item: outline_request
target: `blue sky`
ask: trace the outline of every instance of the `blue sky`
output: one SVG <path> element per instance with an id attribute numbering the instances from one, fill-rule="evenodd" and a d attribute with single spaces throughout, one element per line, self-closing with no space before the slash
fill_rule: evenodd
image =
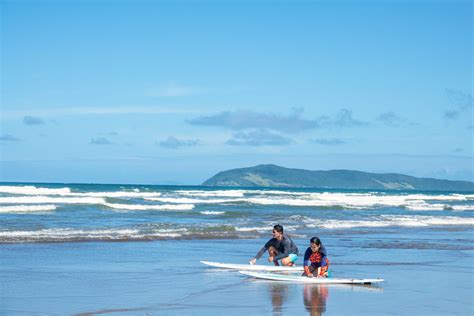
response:
<path id="1" fill-rule="evenodd" d="M 222 170 L 268 163 L 313 170 L 352 169 L 373 172 L 397 172 L 417 176 L 474 181 L 473 138 L 473 18 L 472 1 L 186 1 L 14 1 L 3 0 L 1 4 L 1 76 L 0 181 L 181 184 L 198 184 Z"/>

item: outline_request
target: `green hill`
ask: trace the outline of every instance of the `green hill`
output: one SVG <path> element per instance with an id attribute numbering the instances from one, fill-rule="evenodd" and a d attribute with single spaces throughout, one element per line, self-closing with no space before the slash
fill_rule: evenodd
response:
<path id="1" fill-rule="evenodd" d="M 253 167 L 234 169 L 220 172 L 206 181 L 201 185 L 208 186 L 268 187 L 309 188 L 348 189 L 419 190 L 438 191 L 474 191 L 474 182 L 466 181 L 456 181 L 427 178 L 421 178 L 400 174 L 390 173 L 384 174 L 370 173 L 358 171 L 348 170 L 311 171 L 302 169 L 293 169 L 281 167 L 276 165 L 267 164 Z"/>

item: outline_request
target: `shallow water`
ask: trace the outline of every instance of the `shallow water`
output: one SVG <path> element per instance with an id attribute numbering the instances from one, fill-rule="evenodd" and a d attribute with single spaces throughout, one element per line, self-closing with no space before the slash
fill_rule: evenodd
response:
<path id="1" fill-rule="evenodd" d="M 357 286 L 343 285 L 321 286 L 283 283 L 257 280 L 243 276 L 237 272 L 207 267 L 198 262 L 204 259 L 225 262 L 244 263 L 254 255 L 265 239 L 249 240 L 209 240 L 133 242 L 120 243 L 100 242 L 74 243 L 6 244 L 0 246 L 0 263 L 1 294 L 0 314 L 149 314 L 158 315 L 181 314 L 187 315 L 252 314 L 321 314 L 416 314 L 420 315 L 447 314 L 463 315 L 472 314 L 473 275 L 472 270 L 474 254 L 473 250 L 460 250 L 432 248 L 410 249 L 358 247 L 347 242 L 348 236 L 326 237 L 326 245 L 332 265 L 332 272 L 335 277 L 380 277 L 386 280 L 379 286 Z M 454 240 L 472 235 L 472 231 L 461 231 L 448 239 Z M 433 238 L 433 231 L 421 232 L 420 239 Z M 418 233 L 403 234 L 405 238 L 417 239 Z M 366 236 L 351 236 L 363 244 Z M 294 239 L 300 245 L 304 245 L 306 240 Z M 266 262 L 264 257 L 259 263 Z M 402 236 L 390 236 L 395 239 Z"/>

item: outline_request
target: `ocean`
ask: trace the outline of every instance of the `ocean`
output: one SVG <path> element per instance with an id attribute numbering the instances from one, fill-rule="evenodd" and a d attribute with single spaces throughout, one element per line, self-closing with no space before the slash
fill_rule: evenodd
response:
<path id="1" fill-rule="evenodd" d="M 473 314 L 474 220 L 474 194 L 463 192 L 436 192 L 252 188 L 218 188 L 195 186 L 0 183 L 0 314 L 191 314 L 324 314 L 451 314 L 462 315 Z M 327 249 L 334 277 L 381 277 L 386 280 L 381 286 L 371 287 L 339 286 L 308 286 L 256 280 L 242 276 L 236 272 L 210 268 L 199 264 L 200 260 L 240 263 L 247 263 L 271 236 L 272 226 L 281 223 L 303 254 L 312 236 L 319 236 Z M 258 263 L 266 264 L 266 254 Z"/>

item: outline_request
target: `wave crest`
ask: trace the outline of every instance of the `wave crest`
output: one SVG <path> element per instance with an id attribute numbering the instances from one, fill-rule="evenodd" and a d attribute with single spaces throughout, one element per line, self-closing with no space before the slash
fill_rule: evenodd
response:
<path id="1" fill-rule="evenodd" d="M 144 211 L 149 210 L 172 211 L 188 211 L 193 209 L 194 205 L 190 204 L 172 205 L 173 204 L 155 205 L 132 204 L 102 203 L 106 206 L 114 209 L 127 210 L 142 210 Z"/>
<path id="2" fill-rule="evenodd" d="M 31 213 L 49 211 L 54 211 L 57 207 L 54 205 L 16 205 L 12 206 L 0 206 L 0 213 Z"/>

